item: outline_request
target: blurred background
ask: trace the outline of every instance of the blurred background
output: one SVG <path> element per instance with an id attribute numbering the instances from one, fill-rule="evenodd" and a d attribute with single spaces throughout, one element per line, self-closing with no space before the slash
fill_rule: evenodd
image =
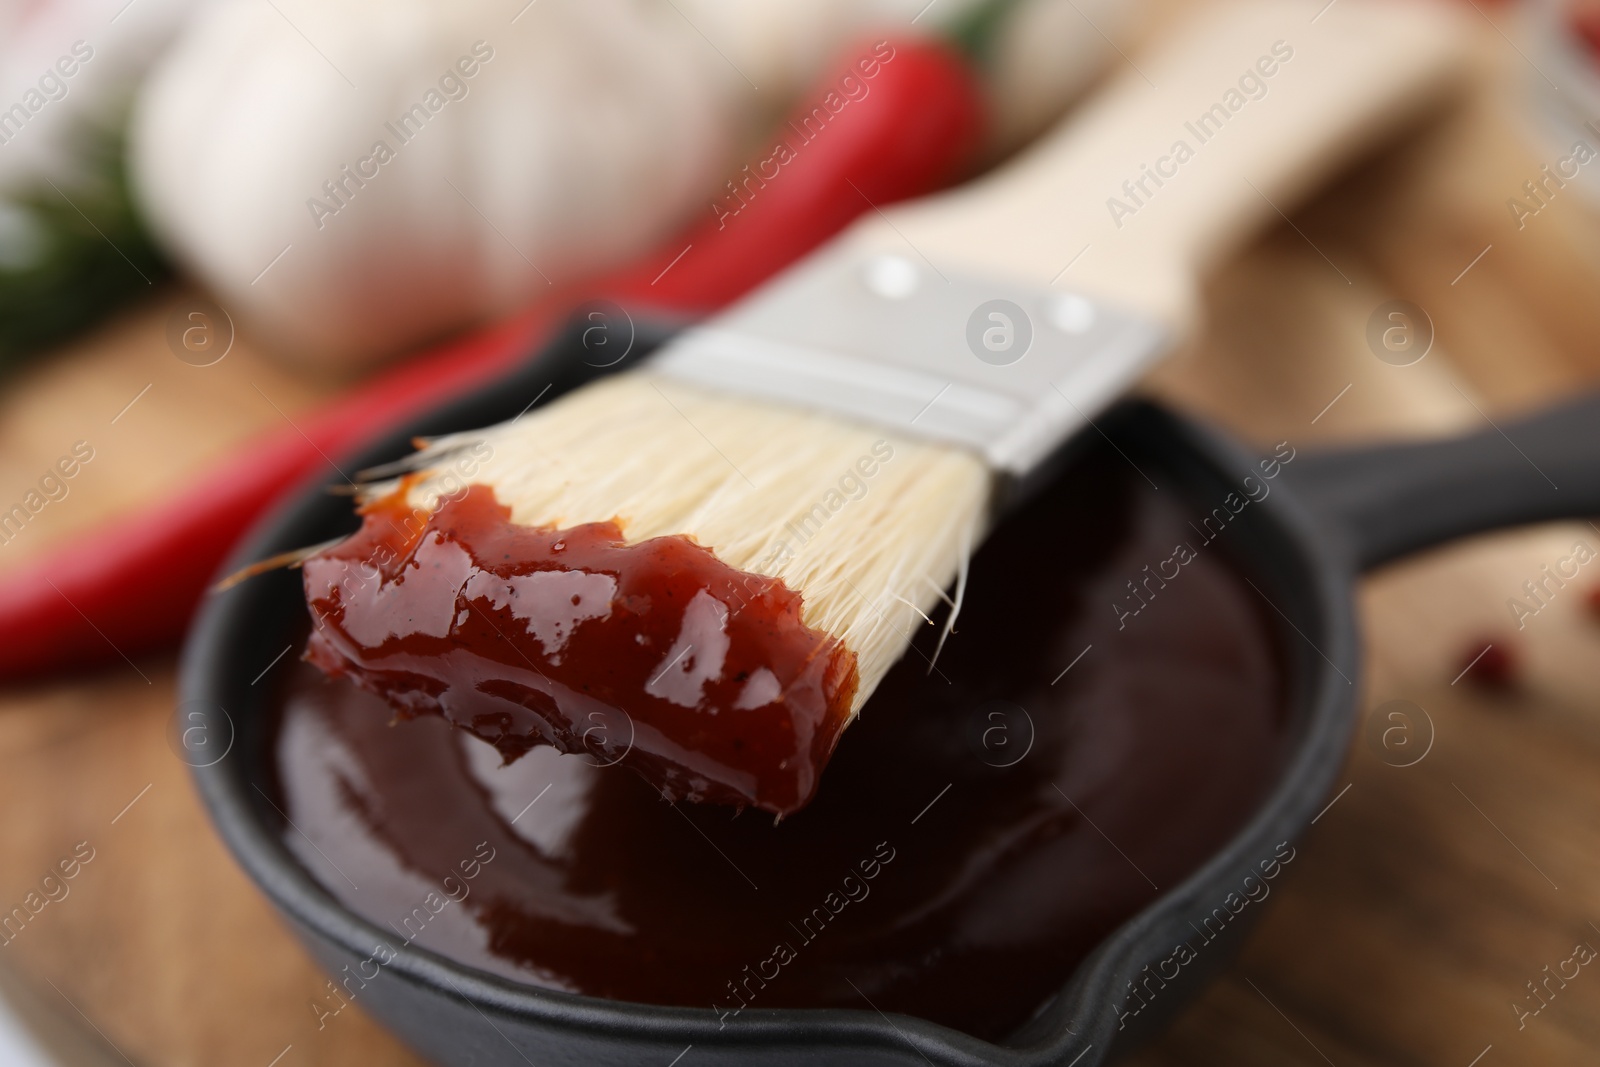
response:
<path id="1" fill-rule="evenodd" d="M 585 299 L 638 315 L 697 316 L 716 309 L 876 206 L 974 176 L 1022 148 L 1104 79 L 1135 71 L 1141 43 L 1205 0 L 108 0 L 0 0 L 0 906 L 23 900 L 79 841 L 94 854 L 77 880 L 0 947 L 0 1065 L 418 1062 L 359 1013 L 317 1038 L 305 1005 L 322 979 L 213 837 L 167 738 L 176 650 L 191 612 L 230 546 L 283 492 L 328 470 L 366 434 L 485 380 L 527 355 Z M 1530 621 L 1507 609 L 1527 578 L 1600 530 L 1581 522 L 1483 536 L 1384 569 L 1363 584 L 1369 710 L 1401 699 L 1426 710 L 1426 757 L 1409 764 L 1366 736 L 1243 958 L 1134 1063 L 1591 1064 L 1600 1041 L 1600 977 L 1572 982 L 1534 1023 L 1516 1025 L 1525 984 L 1600 930 L 1600 569 Z M 1585 388 L 1600 375 L 1600 0 L 1439 0 L 1459 7 L 1475 34 L 1481 76 L 1470 104 L 1374 157 L 1223 270 L 1206 290 L 1204 337 L 1155 374 L 1146 390 L 1256 442 L 1331 444 L 1466 431 Z M 1399 354 L 1369 340 L 1396 300 L 1418 330 Z M 793 133 L 806 145 L 792 161 L 775 148 Z M 809 141 L 806 120 L 840 125 Z"/>

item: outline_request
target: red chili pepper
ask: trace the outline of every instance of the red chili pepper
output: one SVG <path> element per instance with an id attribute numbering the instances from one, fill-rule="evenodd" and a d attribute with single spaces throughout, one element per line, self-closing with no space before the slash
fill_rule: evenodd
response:
<path id="1" fill-rule="evenodd" d="M 976 146 L 982 113 L 981 93 L 967 60 L 938 40 L 896 42 L 892 59 L 881 63 L 865 97 L 847 103 L 809 143 L 784 125 L 773 137 L 787 137 L 795 155 L 761 185 L 751 182 L 737 215 L 708 210 L 708 218 L 632 267 L 545 299 L 494 327 L 466 336 L 384 374 L 290 426 L 265 434 L 199 476 L 173 497 L 115 521 L 0 579 L 0 680 L 83 666 L 170 647 L 181 638 L 194 609 L 234 544 L 278 499 L 313 473 L 394 424 L 495 378 L 535 350 L 582 297 L 603 297 L 628 307 L 698 315 L 723 306 L 825 240 L 870 206 L 926 192 L 950 177 Z M 796 119 L 808 114 L 850 68 L 842 65 L 804 96 Z M 871 46 L 846 53 L 850 66 Z"/>

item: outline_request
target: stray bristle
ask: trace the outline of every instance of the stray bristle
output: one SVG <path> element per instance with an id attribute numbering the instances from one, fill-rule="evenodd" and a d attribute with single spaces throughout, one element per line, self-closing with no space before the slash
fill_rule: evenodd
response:
<path id="1" fill-rule="evenodd" d="M 469 483 L 490 486 L 519 525 L 564 527 L 616 518 L 630 544 L 670 533 L 690 536 L 735 569 L 778 578 L 803 595 L 803 621 L 841 639 L 856 655 L 860 681 L 852 713 L 860 708 L 958 577 L 964 576 L 967 556 L 983 532 L 991 490 L 989 470 L 975 454 L 827 415 L 715 392 L 637 371 L 601 380 L 505 424 L 433 440 L 406 465 L 419 474 L 408 483 L 408 504 L 427 512 Z M 367 487 L 369 497 L 395 491 L 397 482 Z"/>

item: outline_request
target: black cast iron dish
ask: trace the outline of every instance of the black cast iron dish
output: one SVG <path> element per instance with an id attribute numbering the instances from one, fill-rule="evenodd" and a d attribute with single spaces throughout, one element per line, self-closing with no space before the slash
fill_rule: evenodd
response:
<path id="1" fill-rule="evenodd" d="M 1126 1016 L 1128 981 L 1165 958 L 1283 842 L 1297 838 L 1324 803 L 1343 760 L 1357 712 L 1358 647 L 1350 591 L 1356 573 L 1423 547 L 1492 527 L 1600 513 L 1600 399 L 1590 398 L 1517 424 L 1450 441 L 1301 456 L 1284 471 L 1279 490 L 1238 515 L 1230 541 L 1235 561 L 1288 625 L 1290 750 L 1281 776 L 1252 820 L 1211 860 L 1115 932 L 1063 982 L 1060 993 L 1004 1045 L 991 1044 L 919 1019 L 848 1010 L 752 1010 L 724 1029 L 709 1009 L 659 1007 L 554 993 L 514 984 L 410 946 L 362 990 L 362 1005 L 426 1056 L 448 1065 L 667 1065 L 692 1044 L 694 1065 L 894 1064 L 1092 1067 L 1124 1052 L 1164 1023 L 1228 958 L 1250 923 L 1234 922 L 1136 1015 Z M 360 963 L 387 934 L 340 906 L 313 881 L 282 844 L 269 795 L 263 688 L 249 682 L 305 612 L 298 575 L 279 571 L 212 599 L 194 627 L 182 664 L 178 729 L 189 732 L 185 749 L 211 817 L 238 859 L 330 973 Z M 1099 427 L 1146 474 L 1207 510 L 1255 472 L 1256 458 L 1214 432 L 1150 404 L 1129 402 L 1103 417 Z M 375 465 L 408 453 L 412 437 L 485 425 L 515 416 L 542 389 L 545 400 L 646 355 L 665 335 L 640 330 L 628 360 L 597 359 L 574 329 L 512 377 L 395 432 L 344 469 Z M 264 524 L 229 567 L 334 536 L 353 527 L 348 500 L 327 496 L 319 482 Z"/>

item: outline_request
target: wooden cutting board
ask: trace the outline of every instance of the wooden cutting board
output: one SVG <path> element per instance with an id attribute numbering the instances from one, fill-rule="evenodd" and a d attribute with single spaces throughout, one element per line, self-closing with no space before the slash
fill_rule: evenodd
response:
<path id="1" fill-rule="evenodd" d="M 1365 735 L 1352 748 L 1340 788 L 1276 886 L 1242 958 L 1130 1065 L 1593 1064 L 1600 1041 L 1600 968 L 1585 967 L 1520 1027 L 1512 1005 L 1583 942 L 1600 947 L 1600 622 L 1584 602 L 1600 563 L 1518 633 L 1505 600 L 1580 537 L 1600 548 L 1600 530 L 1579 522 L 1480 537 L 1389 567 L 1365 581 L 1360 596 L 1367 648 L 1366 707 L 1407 699 L 1428 711 L 1434 742 L 1420 763 L 1396 768 Z M 1530 74 L 1519 55 L 1486 24 L 1483 51 L 1503 90 L 1373 163 L 1250 251 L 1210 287 L 1205 339 L 1158 375 L 1152 390 L 1261 444 L 1290 439 L 1297 447 L 1473 429 L 1600 379 L 1600 224 L 1572 190 L 1518 231 L 1504 204 L 1549 156 L 1520 138 L 1505 100 Z M 173 662 L 159 657 L 0 694 L 0 911 L 21 902 L 58 863 L 82 856 L 62 897 L 0 949 L 0 981 L 73 1064 L 415 1065 L 418 1061 L 354 1008 L 319 1029 L 309 1004 L 323 980 L 214 837 L 164 733 L 173 697 Z M 193 296 L 172 288 L 11 384 L 0 397 L 0 502 L 17 498 L 77 439 L 91 440 L 97 455 L 71 489 L 0 553 L 0 568 L 17 565 L 70 531 L 94 526 L 182 479 L 259 430 L 292 419 L 333 388 L 263 359 L 244 337 L 219 365 L 190 368 L 166 349 L 165 322 Z M 1424 306 L 1438 329 L 1434 348 L 1423 362 L 1401 369 L 1376 360 L 1364 337 L 1377 306 L 1399 297 Z M 1510 645 L 1522 668 L 1520 684 L 1501 694 L 1455 679 L 1463 656 L 1490 639 Z"/>

